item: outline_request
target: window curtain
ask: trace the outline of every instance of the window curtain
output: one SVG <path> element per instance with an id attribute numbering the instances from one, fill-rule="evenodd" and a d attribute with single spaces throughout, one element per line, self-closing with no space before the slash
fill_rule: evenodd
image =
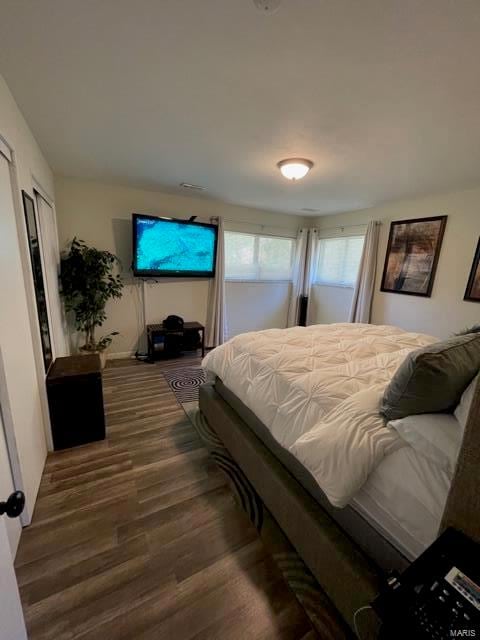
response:
<path id="1" fill-rule="evenodd" d="M 209 349 L 215 347 L 223 343 L 226 333 L 225 287 L 225 252 L 224 229 L 223 217 L 213 218 L 212 222 L 218 224 L 218 234 L 216 264 L 215 278 L 210 280 L 209 287 L 207 309 L 206 334 L 206 345 Z"/>
<path id="2" fill-rule="evenodd" d="M 299 230 L 296 243 L 296 248 L 292 279 L 292 289 L 287 320 L 287 327 L 297 326 L 299 322 L 300 301 L 303 296 L 310 298 L 312 284 L 315 280 L 317 270 L 319 245 L 318 236 L 318 229 L 312 229 L 304 228 Z M 311 304 L 309 304 L 307 310 L 307 324 L 309 324 Z"/>
<path id="3" fill-rule="evenodd" d="M 379 233 L 380 223 L 376 221 L 371 221 L 367 227 L 359 269 L 351 306 L 349 318 L 349 322 L 360 323 L 369 323 L 371 319 L 371 312 L 375 281 L 377 260 Z"/>
<path id="4" fill-rule="evenodd" d="M 292 273 L 292 287 L 287 320 L 287 327 L 292 327 L 297 325 L 298 321 L 300 305 L 300 298 L 303 294 L 306 258 L 307 254 L 308 235 L 309 229 L 303 228 L 298 231 L 296 242 L 294 263 Z"/>
<path id="5" fill-rule="evenodd" d="M 313 283 L 316 282 L 319 257 L 319 252 L 320 246 L 318 229 L 312 228 L 309 232 L 306 263 L 305 275 L 303 291 L 303 295 L 308 297 L 307 315 L 306 324 L 309 325 L 313 323 L 313 307 L 311 297 Z"/>

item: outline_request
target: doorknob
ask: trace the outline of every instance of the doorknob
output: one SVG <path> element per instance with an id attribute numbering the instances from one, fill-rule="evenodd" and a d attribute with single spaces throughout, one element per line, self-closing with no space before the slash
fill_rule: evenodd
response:
<path id="1" fill-rule="evenodd" d="M 6 514 L 8 517 L 13 518 L 20 516 L 23 511 L 25 504 L 25 494 L 21 491 L 16 491 L 10 495 L 6 502 L 0 502 L 0 515 Z"/>

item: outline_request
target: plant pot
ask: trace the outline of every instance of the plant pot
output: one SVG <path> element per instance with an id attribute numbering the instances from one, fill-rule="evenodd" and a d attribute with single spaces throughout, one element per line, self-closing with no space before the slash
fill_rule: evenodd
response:
<path id="1" fill-rule="evenodd" d="M 104 369 L 106 365 L 107 355 L 105 350 L 97 352 L 99 355 L 100 356 L 101 368 Z"/>
<path id="2" fill-rule="evenodd" d="M 80 349 L 80 353 L 81 355 L 85 355 L 98 354 L 100 358 L 101 368 L 104 369 L 106 365 L 106 361 L 107 357 L 106 352 L 105 350 L 99 351 L 88 350 L 84 349 Z"/>

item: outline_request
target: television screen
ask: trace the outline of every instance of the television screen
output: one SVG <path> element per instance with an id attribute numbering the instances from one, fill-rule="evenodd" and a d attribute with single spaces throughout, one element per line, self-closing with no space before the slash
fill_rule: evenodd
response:
<path id="1" fill-rule="evenodd" d="M 133 270 L 135 276 L 170 277 L 213 277 L 215 273 L 216 250 L 217 244 L 217 225 L 159 218 L 151 216 L 133 214 Z"/>

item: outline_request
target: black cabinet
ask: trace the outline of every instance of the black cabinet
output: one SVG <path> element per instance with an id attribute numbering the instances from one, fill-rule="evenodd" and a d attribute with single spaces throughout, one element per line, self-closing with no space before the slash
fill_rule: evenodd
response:
<path id="1" fill-rule="evenodd" d="M 147 325 L 148 358 L 150 362 L 154 362 L 157 358 L 172 358 L 177 357 L 185 350 L 195 350 L 201 347 L 203 359 L 205 352 L 205 327 L 197 321 L 183 323 L 182 329 L 169 329 L 160 324 L 151 324 Z"/>
<path id="2" fill-rule="evenodd" d="M 47 391 L 52 431 L 53 442 L 55 450 L 77 446 L 105 438 L 105 423 L 103 399 L 102 379 L 100 357 L 96 354 L 85 355 L 57 358 L 49 371 L 47 378 Z"/>

